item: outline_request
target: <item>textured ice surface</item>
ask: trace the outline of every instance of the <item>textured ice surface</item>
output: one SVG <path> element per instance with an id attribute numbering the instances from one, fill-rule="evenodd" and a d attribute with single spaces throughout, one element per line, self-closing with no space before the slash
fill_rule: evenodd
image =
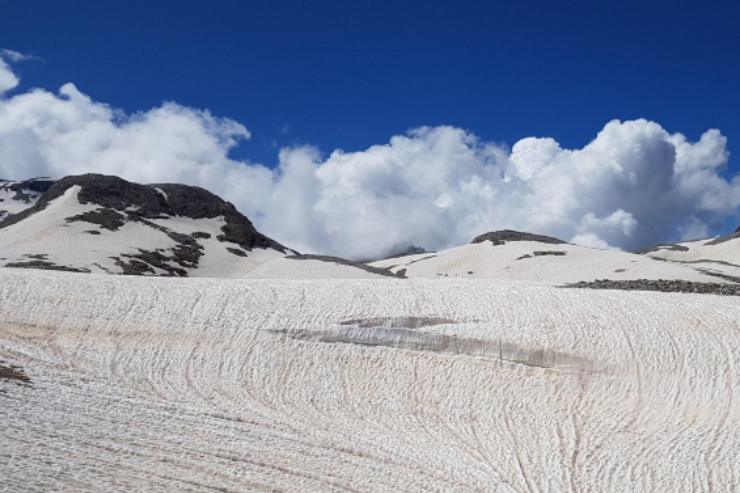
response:
<path id="1" fill-rule="evenodd" d="M 143 278 L 0 269 L 0 361 L 22 368 L 31 385 L 0 379 L 0 489 L 11 491 L 499 491 L 734 491 L 740 487 L 740 321 L 738 298 L 706 295 L 563 289 L 530 282 L 443 279 L 287 281 Z"/>

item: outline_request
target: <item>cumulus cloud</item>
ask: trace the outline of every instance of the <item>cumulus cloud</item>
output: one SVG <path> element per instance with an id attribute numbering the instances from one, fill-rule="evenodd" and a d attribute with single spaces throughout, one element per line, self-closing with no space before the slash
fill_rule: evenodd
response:
<path id="1" fill-rule="evenodd" d="M 709 232 L 740 208 L 740 178 L 724 179 L 721 174 L 728 161 L 725 138 L 718 130 L 708 130 L 695 143 L 648 120 L 609 121 L 589 144 L 579 149 L 564 149 L 554 139 L 526 137 L 509 148 L 480 139 L 468 130 L 447 126 L 417 128 L 359 152 L 334 151 L 326 156 L 313 146 L 280 149 L 276 168 L 230 158 L 229 152 L 250 134 L 241 123 L 170 102 L 144 112 L 128 114 L 92 99 L 68 83 L 56 93 L 38 89 L 3 97 L 1 92 L 19 84 L 8 64 L 0 65 L 0 175 L 8 177 L 53 176 L 91 172 L 114 174 L 140 182 L 180 182 L 203 186 L 231 201 L 251 218 L 262 232 L 299 250 L 361 258 L 376 257 L 415 244 L 434 250 L 468 242 L 473 236 L 492 229 L 509 228 L 548 234 L 596 248 L 634 248 Z"/>
<path id="2" fill-rule="evenodd" d="M 19 80 L 11 68 L 6 61 L 17 61 L 18 57 L 16 56 L 23 56 L 19 53 L 8 50 L 0 50 L 0 97 L 6 92 L 15 88 L 19 84 Z"/>

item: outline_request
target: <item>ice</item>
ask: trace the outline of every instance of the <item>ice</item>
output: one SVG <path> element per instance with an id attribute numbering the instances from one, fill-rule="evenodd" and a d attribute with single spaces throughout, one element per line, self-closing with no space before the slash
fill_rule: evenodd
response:
<path id="1" fill-rule="evenodd" d="M 167 279 L 0 269 L 0 359 L 4 367 L 21 368 L 29 384 L 0 379 L 0 471 L 3 489 L 10 491 L 263 491 L 733 491 L 740 483 L 740 410 L 736 396 L 740 382 L 740 304 L 735 297 L 690 294 L 562 289 L 545 282 L 479 279 L 334 279 L 320 280 Z"/>

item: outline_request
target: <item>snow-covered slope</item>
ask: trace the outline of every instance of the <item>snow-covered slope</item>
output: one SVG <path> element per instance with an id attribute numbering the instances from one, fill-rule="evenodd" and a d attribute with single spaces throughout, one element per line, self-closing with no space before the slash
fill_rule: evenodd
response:
<path id="1" fill-rule="evenodd" d="M 506 230 L 481 235 L 470 244 L 434 253 L 428 253 L 389 259 L 370 263 L 374 267 L 387 268 L 393 272 L 403 272 L 408 277 L 447 277 L 473 279 L 479 278 L 544 281 L 555 283 L 569 283 L 599 279 L 629 280 L 636 279 L 679 279 L 698 282 L 727 282 L 696 270 L 690 266 L 658 261 L 645 256 L 619 251 L 593 249 L 565 243 L 554 238 Z"/>
<path id="2" fill-rule="evenodd" d="M 16 181 L 0 180 L 0 222 L 10 215 L 18 213 L 34 205 L 40 196 L 45 192 L 53 185 L 54 181 L 46 178 L 35 178 L 23 181 Z"/>
<path id="3" fill-rule="evenodd" d="M 735 277 L 740 281 L 740 226 L 735 232 L 725 236 L 679 243 L 659 245 L 643 252 L 647 256 L 667 260 L 675 263 L 679 263 L 708 272 Z"/>
<path id="4" fill-rule="evenodd" d="M 449 279 L 289 281 L 143 278 L 0 269 L 0 489 L 11 491 L 549 491 L 734 491 L 740 483 L 740 305 L 736 297 L 566 289 L 531 282 Z"/>
<path id="5" fill-rule="evenodd" d="M 377 273 L 348 264 L 281 259 L 295 253 L 258 232 L 247 218 L 242 215 L 230 204 L 201 188 L 169 184 L 147 186 L 128 182 L 116 177 L 93 174 L 63 178 L 26 208 L 17 207 L 12 215 L 0 223 L 0 266 L 100 273 L 233 278 L 248 277 L 257 267 L 263 267 L 257 277 L 266 275 L 283 278 L 382 277 Z M 264 264 L 277 261 L 269 267 Z"/>
<path id="6" fill-rule="evenodd" d="M 116 177 L 91 174 L 64 178 L 52 186 L 33 206 L 8 218 L 0 224 L 0 264 L 9 267 L 26 267 L 76 271 L 158 275 L 225 277 L 241 277 L 257 265 L 292 252 L 256 231 L 249 221 L 228 203 L 200 188 L 168 184 L 149 186 L 131 183 Z"/>
<path id="7" fill-rule="evenodd" d="M 68 177 L 56 182 L 40 179 L 23 182 L 0 182 L 0 195 L 8 216 L 0 222 L 0 267 L 33 268 L 81 272 L 169 276 L 282 279 L 337 279 L 399 277 L 456 277 L 545 281 L 557 284 L 597 280 L 681 280 L 694 282 L 739 283 L 740 277 L 740 234 L 708 242 L 665 247 L 644 255 L 579 247 L 545 236 L 506 230 L 481 235 L 468 245 L 433 253 L 415 253 L 364 264 L 323 256 L 301 256 L 258 232 L 249 220 L 227 202 L 201 188 L 175 184 L 141 185 L 110 176 L 90 174 Z M 409 252 L 424 251 L 413 246 Z"/>

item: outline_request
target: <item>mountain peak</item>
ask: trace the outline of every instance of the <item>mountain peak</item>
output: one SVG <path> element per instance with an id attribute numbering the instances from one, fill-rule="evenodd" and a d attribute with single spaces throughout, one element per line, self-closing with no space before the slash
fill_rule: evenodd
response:
<path id="1" fill-rule="evenodd" d="M 6 267 L 21 267 L 76 271 L 179 276 L 198 275 L 224 277 L 240 275 L 264 260 L 294 252 L 257 231 L 250 221 L 231 204 L 203 188 L 179 184 L 146 185 L 130 182 L 119 177 L 97 174 L 85 174 L 65 177 L 49 186 L 43 194 L 30 197 L 28 204 L 0 222 L 0 250 Z"/>
<path id="2" fill-rule="evenodd" d="M 94 213 L 75 218 L 97 224 L 102 228 L 114 231 L 127 220 L 141 221 L 149 219 L 161 219 L 169 217 L 184 217 L 196 219 L 223 217 L 225 221 L 219 240 L 234 243 L 245 249 L 260 248 L 271 248 L 285 252 L 285 247 L 258 232 L 247 218 L 236 210 L 232 204 L 223 200 L 216 195 L 200 187 L 178 184 L 162 184 L 144 185 L 128 181 L 116 176 L 88 173 L 88 174 L 68 176 L 52 184 L 33 206 L 0 222 L 0 228 L 4 228 L 20 221 L 46 208 L 50 202 L 60 197 L 73 186 L 79 186 L 77 197 L 80 204 L 91 204 L 100 206 Z"/>

